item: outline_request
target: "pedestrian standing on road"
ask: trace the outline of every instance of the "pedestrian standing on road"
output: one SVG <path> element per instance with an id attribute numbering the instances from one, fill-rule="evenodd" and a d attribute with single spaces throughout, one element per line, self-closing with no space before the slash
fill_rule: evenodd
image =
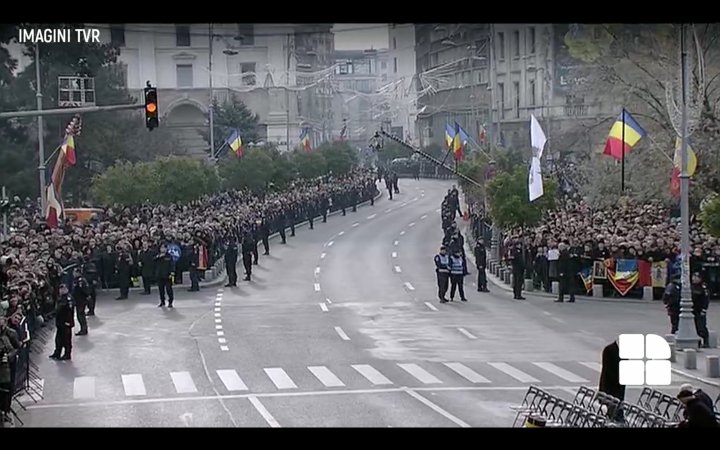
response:
<path id="1" fill-rule="evenodd" d="M 51 359 L 62 360 L 71 360 L 72 344 L 72 329 L 74 326 L 74 309 L 67 285 L 61 282 L 59 289 L 59 297 L 57 303 L 55 314 L 56 329 L 55 342 L 55 350 L 50 356 Z"/>
<path id="2" fill-rule="evenodd" d="M 671 327 L 671 334 L 677 334 L 679 323 L 681 295 L 680 294 L 680 288 L 678 284 L 674 282 L 670 282 L 666 287 L 663 296 L 663 302 L 667 311 L 667 313 L 670 319 Z"/>
<path id="3" fill-rule="evenodd" d="M 392 183 L 391 176 L 392 175 L 388 174 L 385 179 L 386 188 L 388 191 L 389 196 L 389 200 L 393 200 L 393 188 Z"/>
<path id="4" fill-rule="evenodd" d="M 168 250 L 165 244 L 161 244 L 159 253 L 156 257 L 155 263 L 156 273 L 156 278 L 158 285 L 160 300 L 158 307 L 165 307 L 166 294 L 168 301 L 168 307 L 172 309 L 174 300 L 173 283 L 173 274 L 175 270 L 172 256 L 168 252 Z"/>
<path id="5" fill-rule="evenodd" d="M 691 291 L 693 308 L 694 320 L 697 334 L 701 339 L 700 347 L 704 348 L 709 348 L 709 332 L 707 326 L 707 310 L 709 306 L 709 294 L 707 286 L 703 281 L 700 273 L 697 272 L 692 275 L 692 280 Z"/>
<path id="6" fill-rule="evenodd" d="M 243 265 L 245 269 L 245 281 L 251 281 L 252 269 L 252 264 L 253 248 L 255 248 L 254 240 L 250 231 L 245 231 L 242 240 L 241 246 Z"/>
<path id="7" fill-rule="evenodd" d="M 397 173 L 393 171 L 392 174 L 392 183 L 394 190 L 395 194 L 399 194 L 400 193 L 398 185 L 399 179 Z"/>
<path id="8" fill-rule="evenodd" d="M 118 280 L 118 284 L 120 292 L 120 296 L 115 300 L 124 300 L 128 298 L 130 285 L 131 285 L 131 271 L 133 262 L 129 252 L 124 247 L 118 246 L 116 249 L 118 253 L 116 268 Z"/>
<path id="9" fill-rule="evenodd" d="M 463 282 L 465 277 L 468 273 L 465 258 L 460 251 L 456 249 L 450 257 L 450 280 L 451 284 L 450 295 L 450 301 L 454 301 L 454 296 L 457 288 L 461 301 L 466 302 L 467 300 L 465 296 Z"/>
<path id="10" fill-rule="evenodd" d="M 197 292 L 200 290 L 199 281 L 199 269 L 198 269 L 200 254 L 200 246 L 196 243 L 188 245 L 187 249 L 188 249 L 187 255 L 189 263 L 189 275 L 191 283 L 191 287 L 187 290 L 190 292 Z"/>
<path id="11" fill-rule="evenodd" d="M 142 250 L 140 254 L 140 270 L 142 279 L 143 289 L 144 290 L 143 295 L 151 295 L 151 287 L 154 271 L 154 263 L 156 255 L 155 251 L 150 246 L 148 242 L 144 241 L 142 245 Z"/>
<path id="12" fill-rule="evenodd" d="M 269 236 L 270 232 L 268 224 L 268 219 L 264 216 L 260 221 L 258 228 L 258 233 L 263 245 L 264 251 L 263 255 L 269 255 Z"/>
<path id="13" fill-rule="evenodd" d="M 476 245 L 474 249 L 474 255 L 476 263 L 476 269 L 478 270 L 477 287 L 478 292 L 490 292 L 487 288 L 486 263 L 487 263 L 487 251 L 484 242 L 484 238 L 479 238 Z"/>
<path id="14" fill-rule="evenodd" d="M 601 373 L 599 383 L 599 391 L 607 394 L 624 402 L 625 394 L 625 386 L 620 383 L 620 373 L 619 369 L 620 361 L 620 351 L 617 339 L 604 348 L 602 354 L 602 362 Z M 618 410 L 613 415 L 615 419 L 620 419 L 624 416 L 622 410 Z"/>
<path id="15" fill-rule="evenodd" d="M 558 247 L 559 251 L 558 266 L 559 289 L 558 298 L 555 302 L 564 302 L 564 296 L 569 293 L 570 297 L 569 302 L 571 303 L 575 302 L 575 292 L 572 288 L 572 280 L 575 276 L 575 274 L 571 273 L 572 267 L 571 256 L 565 243 L 560 243 Z"/>
<path id="16" fill-rule="evenodd" d="M 89 283 L 82 273 L 81 268 L 75 267 L 73 273 L 72 296 L 76 311 L 77 320 L 80 326 L 80 330 L 74 335 L 79 336 L 88 335 L 86 315 L 86 309 L 88 305 L 89 291 Z"/>
<path id="17" fill-rule="evenodd" d="M 88 283 L 89 292 L 88 301 L 88 309 L 87 316 L 95 316 L 95 311 L 97 287 L 99 280 L 99 274 L 96 262 L 99 258 L 90 256 L 90 249 L 88 249 L 88 256 L 85 261 L 83 273 Z"/>
<path id="18" fill-rule="evenodd" d="M 440 303 L 447 303 L 448 301 L 445 296 L 448 290 L 450 274 L 450 260 L 445 246 L 441 246 L 439 254 L 435 255 L 434 260 L 436 271 L 438 290 L 438 296 L 440 300 Z"/>
<path id="19" fill-rule="evenodd" d="M 238 252 L 237 243 L 235 237 L 231 237 L 226 246 L 224 257 L 225 265 L 228 278 L 228 282 L 224 287 L 237 287 L 237 267 Z"/>
<path id="20" fill-rule="evenodd" d="M 523 251 L 521 242 L 517 241 L 513 249 L 511 250 L 509 258 L 511 262 L 513 281 L 513 291 L 514 299 L 519 300 L 526 300 L 522 295 L 525 271 L 525 255 Z"/>

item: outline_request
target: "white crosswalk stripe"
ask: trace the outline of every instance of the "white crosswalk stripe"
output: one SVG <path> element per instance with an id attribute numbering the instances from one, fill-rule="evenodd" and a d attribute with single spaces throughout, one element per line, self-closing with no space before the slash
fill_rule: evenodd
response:
<path id="1" fill-rule="evenodd" d="M 198 393 L 197 389 L 189 372 L 184 371 L 182 372 L 171 372 L 171 377 L 177 393 L 179 394 L 188 393 Z"/>
<path id="2" fill-rule="evenodd" d="M 73 395 L 74 399 L 95 399 L 95 384 L 96 378 L 93 376 L 85 376 L 83 377 L 76 377 L 74 381 L 73 391 Z"/>
<path id="3" fill-rule="evenodd" d="M 266 368 L 264 370 L 275 386 L 279 389 L 290 389 L 297 388 L 297 386 L 294 382 L 282 368 Z"/>
<path id="4" fill-rule="evenodd" d="M 546 362 L 535 362 L 534 365 L 543 369 L 567 381 L 577 383 L 582 383 L 589 381 L 577 375 L 552 363 Z"/>
<path id="5" fill-rule="evenodd" d="M 539 382 L 539 380 L 524 372 L 506 363 L 487 363 L 491 366 L 517 380 L 524 383 L 535 383 Z"/>
<path id="6" fill-rule="evenodd" d="M 341 387 L 346 385 L 342 381 L 325 366 L 309 366 L 308 368 L 312 373 L 324 386 L 329 387 Z"/>
<path id="7" fill-rule="evenodd" d="M 460 363 L 444 363 L 445 367 L 446 366 L 464 378 L 473 383 L 490 383 L 490 380 L 480 375 L 476 372 L 464 365 Z"/>
<path id="8" fill-rule="evenodd" d="M 140 374 L 122 374 L 122 380 L 125 393 L 126 396 L 143 396 L 147 394 L 142 375 Z"/>
<path id="9" fill-rule="evenodd" d="M 394 384 L 390 380 L 370 365 L 362 364 L 358 365 L 352 365 L 353 368 L 374 385 L 389 385 Z"/>
<path id="10" fill-rule="evenodd" d="M 443 384 L 440 380 L 416 364 L 409 363 L 411 364 L 398 364 L 398 366 L 407 372 L 415 378 L 424 384 Z"/>
<path id="11" fill-rule="evenodd" d="M 225 386 L 227 390 L 231 392 L 236 391 L 245 391 L 249 389 L 235 370 L 227 370 L 217 370 L 217 374 Z"/>

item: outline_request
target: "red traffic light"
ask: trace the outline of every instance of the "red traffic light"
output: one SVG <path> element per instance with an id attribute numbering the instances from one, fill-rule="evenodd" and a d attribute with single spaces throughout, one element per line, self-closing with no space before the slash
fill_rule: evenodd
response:
<path id="1" fill-rule="evenodd" d="M 146 109 L 148 113 L 155 113 L 157 110 L 157 104 L 155 103 L 149 103 L 146 105 Z"/>

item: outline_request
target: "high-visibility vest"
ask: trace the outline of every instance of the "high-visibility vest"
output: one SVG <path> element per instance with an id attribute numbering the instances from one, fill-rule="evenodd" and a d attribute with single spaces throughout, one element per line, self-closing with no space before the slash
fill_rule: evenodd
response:
<path id="1" fill-rule="evenodd" d="M 435 256 L 436 271 L 439 273 L 450 273 L 450 260 L 448 255 L 443 255 L 439 254 Z"/>
<path id="2" fill-rule="evenodd" d="M 450 259 L 450 264 L 451 274 L 456 275 L 463 275 L 465 272 L 462 257 L 451 256 Z"/>

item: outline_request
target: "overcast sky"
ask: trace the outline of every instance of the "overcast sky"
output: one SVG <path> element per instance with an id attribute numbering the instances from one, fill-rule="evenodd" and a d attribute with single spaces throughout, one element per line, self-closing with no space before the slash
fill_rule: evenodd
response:
<path id="1" fill-rule="evenodd" d="M 335 37 L 335 48 L 338 50 L 355 50 L 375 48 L 374 49 L 388 48 L 388 24 L 335 24 L 333 30 Z"/>

